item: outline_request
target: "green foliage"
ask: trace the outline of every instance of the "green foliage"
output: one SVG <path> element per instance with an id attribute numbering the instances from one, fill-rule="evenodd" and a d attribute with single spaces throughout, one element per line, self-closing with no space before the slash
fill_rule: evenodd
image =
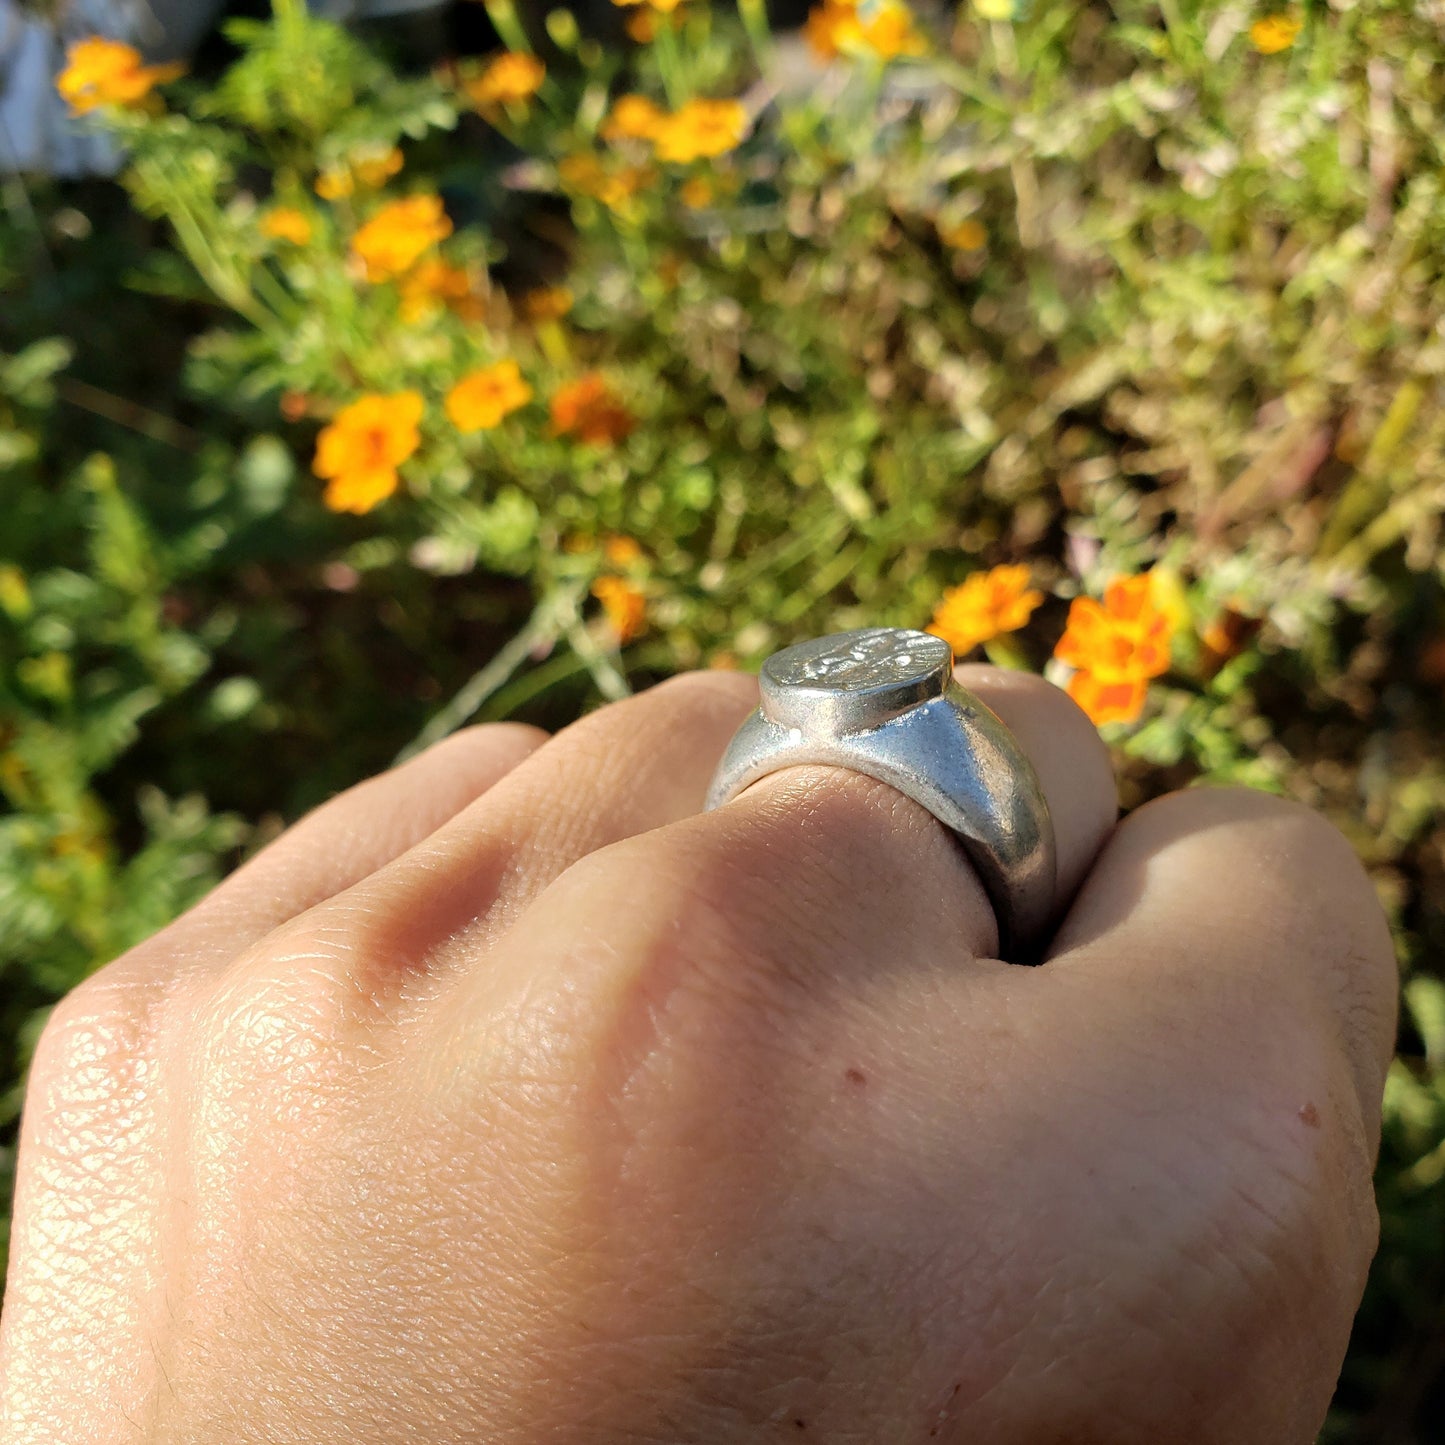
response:
<path id="1" fill-rule="evenodd" d="M 989 657 L 1068 681 L 1052 652 L 1072 601 L 1147 570 L 1173 633 L 1172 658 L 1139 720 L 1108 725 L 1128 805 L 1197 780 L 1262 786 L 1322 808 L 1370 865 L 1397 934 L 1409 1005 L 1389 1089 L 1379 1178 L 1384 1240 L 1327 1438 L 1423 1442 L 1445 1393 L 1436 1346 L 1445 1259 L 1444 765 L 1439 756 L 1445 657 L 1442 155 L 1438 143 L 1439 7 L 1356 0 L 1306 8 L 1293 46 L 1261 54 L 1242 5 L 1036 0 L 1004 22 L 966 6 L 914 56 L 890 60 L 857 46 L 827 67 L 768 29 L 757 4 L 651 15 L 654 40 L 619 51 L 551 14 L 545 76 L 534 95 L 488 100 L 480 60 L 409 76 L 295 0 L 278 0 L 274 18 L 230 27 L 239 55 L 224 75 L 181 82 L 172 104 L 106 112 L 130 152 L 124 183 L 142 220 L 107 213 L 126 260 L 73 240 L 98 194 L 51 195 L 0 222 L 0 285 L 35 293 L 0 325 L 0 467 L 10 509 L 0 570 L 0 963 L 17 987 L 4 1019 L 18 1081 L 39 1010 L 72 982 L 185 907 L 237 853 L 325 794 L 475 716 L 561 720 L 683 666 L 746 666 L 797 637 L 868 623 L 926 625 L 949 586 L 992 564 L 1023 562 L 1047 598 L 1025 630 L 985 642 Z M 311 470 L 318 433 L 361 397 L 418 392 L 424 415 L 391 497 L 369 496 L 353 518 Z M 626 93 L 675 113 L 696 97 L 749 97 L 748 133 L 688 162 L 616 130 L 615 101 Z M 368 264 L 357 236 L 399 199 L 443 194 L 451 227 L 402 264 Z M 446 399 L 464 377 L 513 360 L 533 395 L 496 423 L 459 431 Z M 568 389 L 595 375 L 622 424 L 589 441 L 567 422 Z M 530 42 L 507 0 L 492 0 L 493 21 L 514 51 Z M 637 601 L 642 627 L 604 609 L 607 578 Z M 131 354 L 106 316 L 157 341 Z"/>

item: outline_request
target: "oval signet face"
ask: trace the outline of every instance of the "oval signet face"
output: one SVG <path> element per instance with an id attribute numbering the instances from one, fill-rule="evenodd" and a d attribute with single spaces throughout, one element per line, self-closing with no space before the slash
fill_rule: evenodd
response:
<path id="1" fill-rule="evenodd" d="M 874 628 L 827 636 L 801 643 L 772 655 L 763 665 L 760 677 L 764 714 L 778 723 L 807 730 L 850 730 L 877 725 L 912 706 L 943 694 L 952 673 L 952 652 L 947 642 L 931 634 L 905 629 Z"/>

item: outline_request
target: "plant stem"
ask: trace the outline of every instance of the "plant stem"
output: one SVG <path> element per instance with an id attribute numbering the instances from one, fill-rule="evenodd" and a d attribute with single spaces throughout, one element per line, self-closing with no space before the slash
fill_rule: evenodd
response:
<path id="1" fill-rule="evenodd" d="M 525 29 L 522 24 L 513 0 L 485 0 L 486 9 L 499 36 L 509 50 L 530 53 L 534 50 Z"/>
<path id="2" fill-rule="evenodd" d="M 576 619 L 586 583 L 579 582 L 544 593 L 527 622 L 453 697 L 397 756 L 393 765 L 400 764 L 453 732 L 469 720 L 520 668 L 530 653 L 540 645 L 557 642 L 568 624 L 569 618 Z"/>
<path id="3" fill-rule="evenodd" d="M 767 9 L 766 0 L 738 0 L 738 8 L 754 59 L 760 74 L 766 74 L 770 66 L 773 47 L 773 41 Z"/>

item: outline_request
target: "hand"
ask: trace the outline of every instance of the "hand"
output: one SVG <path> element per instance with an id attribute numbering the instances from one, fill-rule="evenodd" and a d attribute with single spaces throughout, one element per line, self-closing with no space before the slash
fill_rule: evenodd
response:
<path id="1" fill-rule="evenodd" d="M 338 798 L 296 826 L 180 921 L 85 982 L 54 1010 L 30 1073 L 1 1349 L 0 1436 L 19 1445 L 473 1442 L 501 1445 L 757 1441 L 1307 1445 L 1322 1422 L 1377 1235 L 1370 1176 L 1396 1007 L 1393 949 L 1368 881 L 1341 837 L 1307 809 L 1241 790 L 1191 790 L 1147 805 L 1117 827 L 1109 761 L 1092 728 L 1064 695 L 1035 678 L 967 667 L 959 677 L 997 709 L 1036 762 L 1058 829 L 1062 926 L 1042 968 L 999 963 L 991 909 L 960 849 L 925 811 L 867 777 L 816 767 L 777 773 L 716 813 L 698 813 L 716 758 L 757 695 L 747 677 L 693 674 L 591 715 L 553 739 L 517 725 L 479 727 Z"/>

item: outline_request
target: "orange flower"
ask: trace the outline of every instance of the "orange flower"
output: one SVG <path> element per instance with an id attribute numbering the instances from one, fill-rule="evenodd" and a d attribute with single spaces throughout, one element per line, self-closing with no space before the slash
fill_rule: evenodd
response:
<path id="1" fill-rule="evenodd" d="M 402 320 L 410 324 L 423 320 L 445 307 L 466 322 L 480 322 L 486 315 L 486 302 L 475 290 L 473 276 L 467 268 L 454 265 L 435 256 L 423 260 L 399 282 Z"/>
<path id="2" fill-rule="evenodd" d="M 399 148 L 392 146 L 383 150 L 361 152 L 352 158 L 351 171 L 357 182 L 370 189 L 379 189 L 389 179 L 401 171 L 405 159 Z"/>
<path id="3" fill-rule="evenodd" d="M 625 27 L 628 36 L 637 43 L 643 45 L 652 43 L 664 26 L 674 31 L 680 29 L 685 18 L 679 9 L 669 14 L 661 13 L 650 5 L 641 5 L 626 18 Z"/>
<path id="4" fill-rule="evenodd" d="M 940 226 L 938 234 L 945 245 L 958 250 L 967 251 L 976 251 L 981 249 L 987 244 L 988 234 L 986 229 L 977 219 L 966 218 L 955 223 Z"/>
<path id="5" fill-rule="evenodd" d="M 821 60 L 830 61 L 849 51 L 856 50 L 861 38 L 861 26 L 854 0 L 826 0 L 823 4 L 814 7 L 808 14 L 804 29 L 804 36 L 808 45 Z"/>
<path id="6" fill-rule="evenodd" d="M 747 114 L 741 103 L 735 100 L 697 100 L 688 101 L 681 109 L 659 121 L 653 137 L 658 160 L 687 164 L 700 158 L 718 156 L 736 148 L 744 138 L 747 128 Z"/>
<path id="7" fill-rule="evenodd" d="M 319 434 L 312 469 L 316 476 L 330 480 L 324 495 L 325 504 L 334 511 L 366 513 L 393 493 L 399 484 L 397 467 L 414 453 L 420 444 L 419 424 L 425 407 L 421 394 L 410 390 L 389 394 L 368 393 L 342 409 Z"/>
<path id="8" fill-rule="evenodd" d="M 866 50 L 885 61 L 903 55 L 919 55 L 926 52 L 927 43 L 917 28 L 913 13 L 899 0 L 883 0 L 874 6 L 860 6 L 857 0 L 826 0 L 810 11 L 804 29 L 805 39 L 814 53 L 824 60 L 833 60 L 842 55 L 856 56 Z"/>
<path id="9" fill-rule="evenodd" d="M 317 194 L 327 201 L 335 201 L 352 196 L 359 185 L 368 189 L 378 189 L 403 168 L 404 158 L 400 150 L 394 146 L 383 149 L 369 148 L 356 152 L 344 163 L 324 168 L 313 185 Z"/>
<path id="10" fill-rule="evenodd" d="M 573 293 L 565 286 L 534 288 L 521 298 L 521 308 L 525 316 L 532 321 L 545 322 L 558 320 L 570 312 L 574 303 Z"/>
<path id="11" fill-rule="evenodd" d="M 293 207 L 275 206 L 261 217 L 260 228 L 263 235 L 298 246 L 304 246 L 311 240 L 313 232 L 312 224 L 305 214 Z"/>
<path id="12" fill-rule="evenodd" d="M 714 195 L 714 188 L 710 179 L 703 175 L 693 175 L 680 187 L 679 196 L 683 204 L 690 209 L 703 209 L 712 202 Z"/>
<path id="13" fill-rule="evenodd" d="M 533 389 L 522 376 L 518 365 L 514 360 L 506 359 L 474 371 L 457 383 L 447 394 L 444 405 L 448 416 L 458 430 L 466 433 L 497 428 L 508 414 L 526 405 L 533 397 Z"/>
<path id="14" fill-rule="evenodd" d="M 499 105 L 524 106 L 542 85 L 546 73 L 544 63 L 527 52 L 508 51 L 492 59 L 481 74 L 465 82 L 464 88 L 468 96 L 479 109 L 492 109 Z"/>
<path id="15" fill-rule="evenodd" d="M 971 575 L 961 584 L 946 591 L 937 608 L 927 630 L 949 642 L 956 656 L 963 657 L 981 643 L 1022 628 L 1043 600 L 1042 592 L 1029 588 L 1029 569 L 1023 565 L 1005 565 Z"/>
<path id="16" fill-rule="evenodd" d="M 1053 655 L 1076 670 L 1067 690 L 1096 723 L 1136 720 L 1143 707 L 1149 679 L 1163 674 L 1169 666 L 1174 623 L 1152 598 L 1150 576 L 1116 578 L 1107 585 L 1103 605 L 1091 598 L 1076 598 L 1071 605 L 1065 631 Z"/>
<path id="17" fill-rule="evenodd" d="M 666 114 L 651 100 L 640 94 L 630 93 L 619 96 L 601 127 L 601 134 L 606 140 L 633 139 L 652 140 L 657 132 L 658 127 L 666 118 Z"/>
<path id="18" fill-rule="evenodd" d="M 353 236 L 352 249 L 365 266 L 367 279 L 374 282 L 392 278 L 409 270 L 427 250 L 450 234 L 453 226 L 438 195 L 424 194 L 387 203 Z"/>
<path id="19" fill-rule="evenodd" d="M 349 168 L 343 166 L 324 169 L 318 176 L 314 184 L 315 193 L 326 201 L 336 201 L 353 195 L 355 188 L 354 176 Z"/>
<path id="20" fill-rule="evenodd" d="M 613 211 L 623 213 L 631 209 L 633 197 L 652 177 L 652 173 L 643 167 L 629 166 L 609 172 L 597 156 L 587 153 L 581 153 L 563 158 L 558 164 L 558 179 L 567 190 L 596 199 Z"/>
<path id="21" fill-rule="evenodd" d="M 66 66 L 56 78 L 56 88 L 74 114 L 84 114 L 105 106 L 137 107 L 156 85 L 166 83 L 184 73 L 185 66 L 177 64 L 145 66 L 139 51 L 131 45 L 97 36 L 93 36 L 68 46 Z"/>
<path id="22" fill-rule="evenodd" d="M 625 567 L 640 560 L 643 555 L 643 549 L 635 539 L 627 536 L 614 534 L 606 537 L 603 542 L 603 555 L 610 564 L 617 567 Z"/>
<path id="23" fill-rule="evenodd" d="M 601 601 L 608 620 L 619 644 L 625 644 L 640 634 L 646 627 L 646 601 L 642 592 L 622 578 L 614 576 L 601 576 L 592 585 L 592 594 Z"/>
<path id="24" fill-rule="evenodd" d="M 1270 55 L 1292 48 L 1302 30 L 1302 22 L 1297 17 L 1279 12 L 1259 19 L 1250 27 L 1249 36 L 1253 45 L 1261 54 Z"/>
<path id="25" fill-rule="evenodd" d="M 594 371 L 564 385 L 555 392 L 550 401 L 550 411 L 554 430 L 557 435 L 571 434 L 584 443 L 603 445 L 614 444 L 624 439 L 635 429 L 636 421 L 602 376 Z"/>
<path id="26" fill-rule="evenodd" d="M 669 15 L 679 7 L 683 0 L 614 0 L 615 4 L 622 8 L 647 3 L 652 9 Z"/>
<path id="27" fill-rule="evenodd" d="M 913 13 L 897 0 L 884 0 L 861 25 L 861 42 L 883 61 L 891 60 L 901 56 L 915 56 L 927 53 L 927 42 L 917 28 Z"/>

